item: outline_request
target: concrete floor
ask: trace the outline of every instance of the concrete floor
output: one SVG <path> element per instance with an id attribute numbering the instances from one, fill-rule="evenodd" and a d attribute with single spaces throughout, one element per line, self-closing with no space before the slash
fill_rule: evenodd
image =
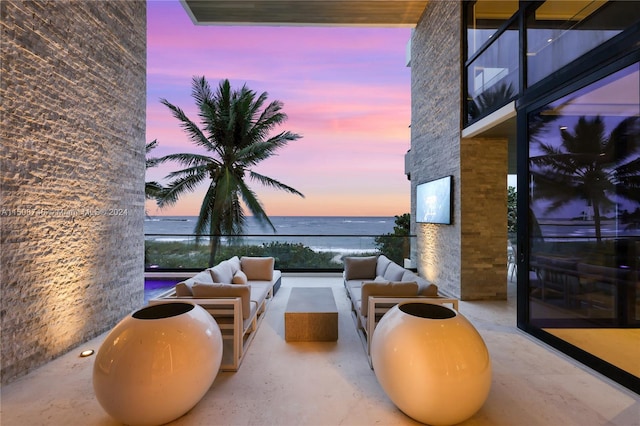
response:
<path id="1" fill-rule="evenodd" d="M 378 384 L 368 363 L 349 310 L 349 305 L 340 277 L 308 277 L 285 276 L 280 291 L 273 300 L 239 371 L 235 373 L 220 373 L 209 391 L 193 409 L 169 425 L 409 425 L 418 424 L 395 408 Z M 515 300 L 512 296 L 509 302 L 461 302 L 459 309 L 476 327 L 485 340 L 492 358 L 493 378 L 491 391 L 485 405 L 463 425 L 569 426 L 613 425 L 640 426 L 640 397 L 517 330 Z M 0 422 L 1 426 L 118 425 L 103 410 L 95 398 L 91 378 L 94 357 L 78 358 L 79 351 L 86 348 L 99 348 L 103 335 L 1 389 L 1 404 Z M 292 286 L 331 286 L 339 309 L 339 338 L 337 343 L 286 343 L 284 339 L 284 309 Z"/>

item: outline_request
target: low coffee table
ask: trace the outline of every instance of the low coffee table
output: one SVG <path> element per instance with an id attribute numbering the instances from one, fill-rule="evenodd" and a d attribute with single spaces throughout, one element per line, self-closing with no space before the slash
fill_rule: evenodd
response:
<path id="1" fill-rule="evenodd" d="M 285 340 L 289 342 L 300 341 L 336 341 L 338 337 L 338 313 L 332 289 L 328 287 L 292 287 L 285 313 Z"/>

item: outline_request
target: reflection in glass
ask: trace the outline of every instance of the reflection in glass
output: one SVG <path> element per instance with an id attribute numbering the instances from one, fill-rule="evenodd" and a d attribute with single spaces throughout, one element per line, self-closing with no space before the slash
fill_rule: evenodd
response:
<path id="1" fill-rule="evenodd" d="M 632 329 L 637 332 L 640 325 L 640 67 L 637 63 L 543 107 L 529 116 L 529 196 L 530 200 L 529 315 L 530 324 L 545 330 L 639 377 L 640 369 L 635 360 L 640 359 L 640 348 L 629 343 L 637 340 L 637 334 L 630 334 Z M 602 350 L 604 338 L 616 340 L 616 348 L 629 347 L 623 352 L 619 349 Z M 611 334 L 613 329 L 626 329 L 625 334 Z"/>
<path id="2" fill-rule="evenodd" d="M 486 42 L 490 40 L 501 26 L 517 12 L 519 3 L 518 0 L 479 0 L 474 2 L 467 2 L 466 14 L 467 30 L 467 58 L 469 58 L 483 46 Z"/>
<path id="3" fill-rule="evenodd" d="M 565 65 L 620 33 L 640 19 L 640 9 L 637 2 L 628 1 L 584 0 L 551 0 L 543 3 L 527 20 L 527 85 L 532 85 Z"/>
<path id="4" fill-rule="evenodd" d="M 467 124 L 491 112 L 513 98 L 517 93 L 519 85 L 519 70 L 518 51 L 519 47 L 518 28 L 514 25 L 501 34 L 490 46 L 467 67 L 467 88 L 468 92 L 467 111 Z"/>

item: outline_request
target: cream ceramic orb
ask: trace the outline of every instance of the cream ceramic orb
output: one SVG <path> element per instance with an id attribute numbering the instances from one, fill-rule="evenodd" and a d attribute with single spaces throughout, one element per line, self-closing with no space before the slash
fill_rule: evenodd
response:
<path id="1" fill-rule="evenodd" d="M 160 425 L 180 417 L 188 411 L 201 399 L 212 384 L 218 372 L 222 358 L 223 341 L 219 327 L 211 315 L 200 306 L 186 303 L 170 303 L 149 306 L 137 311 L 120 321 L 103 342 L 96 356 L 93 372 L 93 384 L 97 400 L 109 415 L 126 425 Z"/>
<path id="2" fill-rule="evenodd" d="M 487 398 L 491 384 L 491 365 L 489 353 L 483 340 L 471 323 L 462 315 L 456 311 L 441 305 L 425 303 L 406 303 L 397 305 L 388 311 L 379 322 L 372 336 L 371 355 L 375 374 L 382 388 L 397 407 L 415 420 L 431 425 L 453 425 L 466 420 L 481 408 Z"/>

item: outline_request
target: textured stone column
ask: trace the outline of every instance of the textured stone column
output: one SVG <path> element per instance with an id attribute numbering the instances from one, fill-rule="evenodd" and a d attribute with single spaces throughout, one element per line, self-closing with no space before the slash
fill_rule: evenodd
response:
<path id="1" fill-rule="evenodd" d="M 449 175 L 453 176 L 453 225 L 413 224 L 412 231 L 417 235 L 415 260 L 420 274 L 438 285 L 441 292 L 456 297 L 460 296 L 460 262 L 461 258 L 460 207 L 460 188 L 458 184 L 460 175 L 460 113 L 461 109 L 460 38 L 461 6 L 459 2 L 430 2 L 414 32 L 411 45 L 412 97 L 411 152 L 410 160 L 412 196 L 412 217 L 415 218 L 415 189 L 418 184 Z"/>
<path id="2" fill-rule="evenodd" d="M 462 6 L 460 2 L 438 1 L 429 3 L 413 34 L 411 46 L 412 94 L 411 154 L 409 158 L 409 169 L 412 185 L 412 215 L 415 219 L 415 189 L 418 184 L 448 175 L 453 175 L 453 225 L 412 224 L 412 230 L 417 236 L 415 259 L 420 274 L 438 285 L 442 293 L 463 299 L 506 299 L 506 258 L 507 240 L 506 217 L 506 185 L 508 144 L 506 140 L 461 139 L 461 99 L 462 81 L 461 22 Z"/>
<path id="3" fill-rule="evenodd" d="M 0 211 L 1 317 L 1 361 L 2 383 L 6 383 L 112 327 L 119 319 L 143 304 L 144 282 L 144 186 L 146 82 L 146 4 L 144 0 L 114 1 L 39 1 L 3 0 L 0 4 L 2 61 L 0 94 L 2 98 L 0 169 L 1 199 Z"/>
<path id="4" fill-rule="evenodd" d="M 507 245 L 507 189 L 508 139 L 462 139 L 461 150 L 460 202 L 461 206 L 460 219 L 461 241 L 461 277 L 460 296 L 463 300 L 484 299 L 507 299 L 507 271 L 506 267 Z"/>

